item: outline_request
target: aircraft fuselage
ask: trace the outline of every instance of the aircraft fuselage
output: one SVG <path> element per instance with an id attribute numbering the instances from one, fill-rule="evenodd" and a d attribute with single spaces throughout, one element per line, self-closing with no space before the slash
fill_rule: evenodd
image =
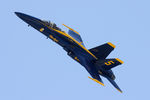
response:
<path id="1" fill-rule="evenodd" d="M 65 32 L 60 30 L 60 29 L 56 27 L 52 27 L 46 23 L 49 23 L 37 18 L 21 13 L 16 12 L 16 15 L 24 21 L 30 26 L 31 26 L 37 30 L 42 33 L 48 38 L 52 40 L 62 47 L 67 53 L 68 55 L 79 63 L 83 66 L 85 67 L 85 68 L 90 74 L 94 79 L 90 78 L 93 80 L 99 83 L 99 81 L 102 86 L 103 84 L 101 78 L 98 76 L 101 75 L 104 77 L 106 77 L 114 80 L 115 78 L 115 77 L 111 69 L 110 70 L 106 70 L 102 67 L 99 67 L 98 63 L 97 65 L 96 63 L 98 59 L 97 57 L 88 50 L 76 40 L 68 34 Z M 98 80 L 95 80 L 96 79 Z"/>

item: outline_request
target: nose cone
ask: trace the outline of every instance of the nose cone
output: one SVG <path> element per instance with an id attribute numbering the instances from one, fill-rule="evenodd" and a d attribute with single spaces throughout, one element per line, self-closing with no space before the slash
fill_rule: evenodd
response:
<path id="1" fill-rule="evenodd" d="M 21 17 L 23 14 L 19 12 L 13 12 L 19 17 Z"/>
<path id="2" fill-rule="evenodd" d="M 43 28 L 42 20 L 39 19 L 26 14 L 18 12 L 14 12 L 17 16 L 29 25 L 38 30 L 38 32 L 41 28 L 42 26 Z"/>
<path id="3" fill-rule="evenodd" d="M 23 20 L 25 20 L 25 16 L 27 15 L 24 14 L 19 12 L 15 12 L 16 15 Z"/>
<path id="4" fill-rule="evenodd" d="M 40 21 L 42 20 L 39 19 L 26 14 L 18 12 L 14 12 L 17 16 L 28 24 L 34 27 L 34 28 L 38 28 L 36 27 L 40 25 L 39 22 Z"/>
<path id="5" fill-rule="evenodd" d="M 26 22 L 28 20 L 34 20 L 35 18 L 31 16 L 18 12 L 15 12 L 16 15 L 20 18 Z"/>

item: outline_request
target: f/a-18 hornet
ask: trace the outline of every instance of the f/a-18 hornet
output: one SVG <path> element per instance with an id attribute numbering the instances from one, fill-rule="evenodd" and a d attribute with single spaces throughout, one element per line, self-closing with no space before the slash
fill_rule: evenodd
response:
<path id="1" fill-rule="evenodd" d="M 109 42 L 104 44 L 88 50 L 84 45 L 81 37 L 79 33 L 71 28 L 63 24 L 63 25 L 69 29 L 68 33 L 65 33 L 67 32 L 61 30 L 60 28 L 56 26 L 56 24 L 49 21 L 45 21 L 19 12 L 15 12 L 16 15 L 24 21 L 30 26 L 31 26 L 43 34 L 48 38 L 52 40 L 62 47 L 67 53 L 70 57 L 85 67 L 85 68 L 89 73 L 92 77 L 88 77 L 92 80 L 104 86 L 102 79 L 101 80 L 100 75 L 108 79 L 113 86 L 120 92 L 122 92 L 114 80 L 115 80 L 115 76 L 112 70 L 111 69 L 123 63 L 124 62 L 117 58 L 107 59 L 106 58 L 114 49 L 115 47 L 116 46 Z"/>

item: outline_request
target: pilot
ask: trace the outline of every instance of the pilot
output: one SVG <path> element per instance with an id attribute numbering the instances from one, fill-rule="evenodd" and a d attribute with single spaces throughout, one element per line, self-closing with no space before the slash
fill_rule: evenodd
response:
<path id="1" fill-rule="evenodd" d="M 56 24 L 54 22 L 52 25 L 53 28 L 56 28 Z"/>
<path id="2" fill-rule="evenodd" d="M 57 30 L 61 31 L 61 29 L 56 26 L 56 24 L 49 21 L 49 26 Z"/>
<path id="3" fill-rule="evenodd" d="M 51 22 L 50 21 L 49 26 L 53 28 L 56 27 L 56 24 Z"/>

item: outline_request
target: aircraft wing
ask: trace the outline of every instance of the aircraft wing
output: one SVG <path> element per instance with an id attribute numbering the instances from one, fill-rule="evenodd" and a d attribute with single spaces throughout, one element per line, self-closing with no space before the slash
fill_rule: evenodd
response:
<path id="1" fill-rule="evenodd" d="M 112 85 L 120 92 L 122 93 L 122 91 L 116 83 L 115 81 L 108 77 L 107 78 Z"/>
<path id="2" fill-rule="evenodd" d="M 103 86 L 104 86 L 104 84 L 102 80 L 99 75 L 93 68 L 87 67 L 86 69 L 92 77 L 93 78 L 89 77 L 87 77 L 94 81 L 98 83 Z"/>
<path id="3" fill-rule="evenodd" d="M 86 69 L 92 77 L 93 78 L 89 77 L 87 77 L 94 81 L 100 84 L 100 85 L 104 86 L 104 84 L 98 73 L 92 68 L 90 67 L 86 67 Z"/>
<path id="4" fill-rule="evenodd" d="M 64 24 L 63 25 L 69 29 L 68 34 L 72 37 L 82 45 L 84 46 L 82 39 L 79 33 L 71 28 L 67 26 Z"/>
<path id="5" fill-rule="evenodd" d="M 96 78 L 87 77 L 90 79 L 98 83 L 103 86 L 104 86 L 103 82 L 99 76 L 99 79 L 94 79 Z"/>
<path id="6" fill-rule="evenodd" d="M 104 85 L 104 84 L 97 71 L 96 72 L 96 67 L 90 67 L 89 63 L 83 58 L 79 59 L 81 60 L 83 66 L 85 66 L 85 68 L 92 77 L 93 78 L 89 77 L 87 77 L 94 81 L 102 85 L 103 87 Z"/>

